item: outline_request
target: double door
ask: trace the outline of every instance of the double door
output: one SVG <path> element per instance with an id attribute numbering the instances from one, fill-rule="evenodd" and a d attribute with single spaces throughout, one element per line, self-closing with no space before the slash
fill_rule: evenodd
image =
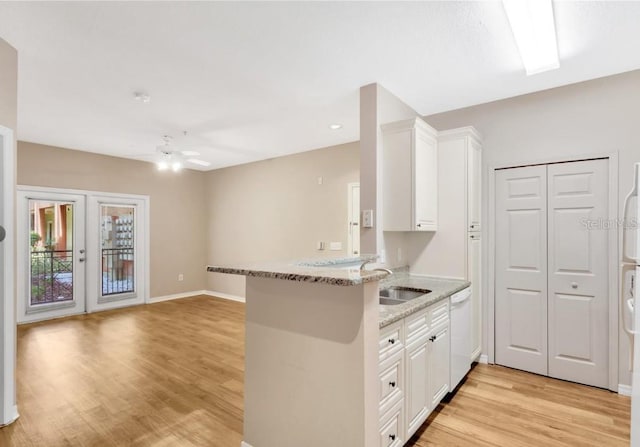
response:
<path id="1" fill-rule="evenodd" d="M 495 343 L 495 361 L 499 364 L 562 379 L 600 387 L 608 387 L 609 356 L 608 235 L 606 224 L 609 213 L 608 159 L 598 159 L 500 170 L 496 172 Z"/>
<path id="2" fill-rule="evenodd" d="M 147 261 L 146 250 L 146 199 L 142 197 L 82 193 L 33 188 L 20 188 L 18 192 L 18 301 L 17 318 L 20 323 L 36 321 L 142 303 L 145 302 Z"/>

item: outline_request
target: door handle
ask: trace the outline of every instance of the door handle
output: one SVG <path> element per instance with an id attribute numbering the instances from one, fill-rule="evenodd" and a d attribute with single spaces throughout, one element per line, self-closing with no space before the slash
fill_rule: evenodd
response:
<path id="1" fill-rule="evenodd" d="M 79 258 L 78 261 L 80 262 L 84 262 L 85 260 L 85 258 Z"/>
<path id="2" fill-rule="evenodd" d="M 630 338 L 631 342 L 633 342 L 634 336 L 639 334 L 637 328 L 633 328 L 633 325 L 627 324 L 627 313 L 625 309 L 631 310 L 626 299 L 624 287 L 625 287 L 625 278 L 627 273 L 631 271 L 635 270 L 636 266 L 633 264 L 623 264 L 621 268 L 621 274 L 622 276 L 621 281 L 620 300 L 621 298 L 620 309 L 620 317 L 622 321 L 622 325 L 624 330 Z M 631 293 L 631 297 L 634 299 L 635 295 L 634 285 L 632 281 Z M 632 320 L 634 316 L 632 312 L 631 316 Z"/>
<path id="3" fill-rule="evenodd" d="M 6 235 L 6 231 L 4 227 L 0 225 L 0 242 L 1 242 L 5 239 Z"/>

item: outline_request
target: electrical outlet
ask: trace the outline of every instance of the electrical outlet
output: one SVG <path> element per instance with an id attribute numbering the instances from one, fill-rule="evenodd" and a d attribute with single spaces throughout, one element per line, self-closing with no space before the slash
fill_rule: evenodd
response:
<path id="1" fill-rule="evenodd" d="M 184 276 L 181 272 L 179 275 L 178 273 L 178 281 L 182 281 L 184 280 Z"/>

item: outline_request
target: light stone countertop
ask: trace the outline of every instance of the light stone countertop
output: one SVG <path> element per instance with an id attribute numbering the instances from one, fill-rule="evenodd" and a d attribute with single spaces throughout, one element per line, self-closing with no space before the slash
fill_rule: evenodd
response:
<path id="1" fill-rule="evenodd" d="M 462 280 L 448 279 L 444 278 L 412 275 L 405 273 L 398 273 L 380 283 L 380 287 L 397 286 L 418 289 L 426 289 L 432 292 L 401 304 L 393 305 L 380 305 L 379 320 L 379 328 L 382 328 L 402 319 L 409 315 L 447 298 L 453 294 L 470 286 L 470 282 Z"/>
<path id="2" fill-rule="evenodd" d="M 383 280 L 389 274 L 381 271 L 367 270 L 362 271 L 358 268 L 362 262 L 376 260 L 376 255 L 364 255 L 359 257 L 280 262 L 266 262 L 248 263 L 240 265 L 220 266 L 207 266 L 207 272 L 214 272 L 295 281 L 321 283 L 342 286 L 351 286 L 373 281 Z"/>

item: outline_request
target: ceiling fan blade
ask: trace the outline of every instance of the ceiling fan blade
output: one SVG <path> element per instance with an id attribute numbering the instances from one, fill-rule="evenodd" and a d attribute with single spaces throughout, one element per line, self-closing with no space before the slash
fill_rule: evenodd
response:
<path id="1" fill-rule="evenodd" d="M 188 157 L 196 157 L 200 155 L 200 153 L 196 151 L 190 150 L 181 150 L 179 151 L 183 156 Z"/>

